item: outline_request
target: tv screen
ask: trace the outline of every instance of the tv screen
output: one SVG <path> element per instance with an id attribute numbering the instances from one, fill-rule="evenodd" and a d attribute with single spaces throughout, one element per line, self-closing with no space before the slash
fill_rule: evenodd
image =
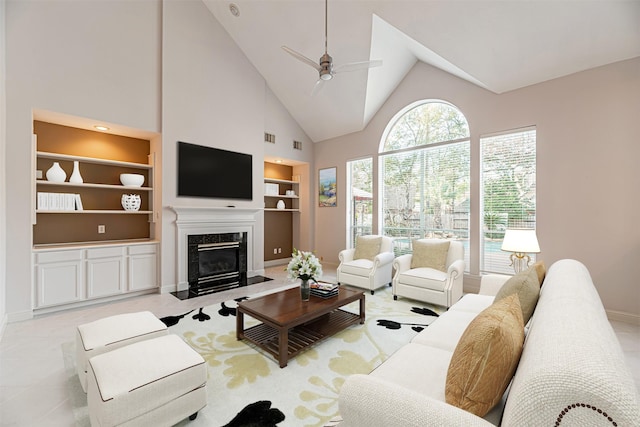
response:
<path id="1" fill-rule="evenodd" d="M 186 196 L 231 199 L 252 200 L 252 155 L 230 151 L 178 141 L 178 196 Z"/>

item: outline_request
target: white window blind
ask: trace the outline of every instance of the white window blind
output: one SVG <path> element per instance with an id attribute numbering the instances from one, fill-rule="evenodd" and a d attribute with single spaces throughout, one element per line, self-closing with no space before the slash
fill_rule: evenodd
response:
<path id="1" fill-rule="evenodd" d="M 528 228 L 535 229 L 536 225 L 536 131 L 533 127 L 511 132 L 481 137 L 481 213 L 482 228 L 481 249 L 481 271 L 513 274 L 513 268 L 509 266 L 509 253 L 500 250 L 506 228 Z"/>

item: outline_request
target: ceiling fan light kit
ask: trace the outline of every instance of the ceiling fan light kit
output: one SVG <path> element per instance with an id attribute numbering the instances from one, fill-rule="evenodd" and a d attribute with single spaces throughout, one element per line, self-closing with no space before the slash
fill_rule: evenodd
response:
<path id="1" fill-rule="evenodd" d="M 328 53 L 328 33 L 327 29 L 328 13 L 328 0 L 325 0 L 325 52 L 320 58 L 319 63 L 316 63 L 307 57 L 291 49 L 286 46 L 282 46 L 282 49 L 300 61 L 312 67 L 317 70 L 319 74 L 319 78 L 315 85 L 314 94 L 321 82 L 331 80 L 336 73 L 341 72 L 355 71 L 380 66 L 382 65 L 382 61 L 378 60 L 374 61 L 368 61 L 349 63 L 336 68 L 333 65 L 333 59 Z"/>

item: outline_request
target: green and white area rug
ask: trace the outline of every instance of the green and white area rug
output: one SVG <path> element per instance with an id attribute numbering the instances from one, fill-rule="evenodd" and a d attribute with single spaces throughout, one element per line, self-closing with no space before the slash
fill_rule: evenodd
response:
<path id="1" fill-rule="evenodd" d="M 248 343 L 237 341 L 235 333 L 236 322 L 235 308 L 240 298 L 162 319 L 170 325 L 169 332 L 180 336 L 204 358 L 208 366 L 208 404 L 193 422 L 186 420 L 179 424 L 192 427 L 207 426 L 225 426 L 247 406 L 260 401 L 268 401 L 284 415 L 285 419 L 276 425 L 284 427 L 323 426 L 338 418 L 338 393 L 348 375 L 370 372 L 434 320 L 444 308 L 404 299 L 394 301 L 390 288 L 382 288 L 373 295 L 366 293 L 366 324 L 354 325 L 319 343 L 289 361 L 287 367 L 281 369 L 273 357 Z M 87 409 L 82 407 L 82 395 L 72 401 L 77 402 L 76 417 L 80 425 L 88 425 Z M 356 302 L 343 308 L 357 314 L 358 306 Z M 258 322 L 245 315 L 245 328 Z M 77 377 L 70 372 L 69 384 L 72 390 Z M 246 297 L 253 298 L 271 291 Z M 78 383 L 76 392 L 83 394 Z"/>

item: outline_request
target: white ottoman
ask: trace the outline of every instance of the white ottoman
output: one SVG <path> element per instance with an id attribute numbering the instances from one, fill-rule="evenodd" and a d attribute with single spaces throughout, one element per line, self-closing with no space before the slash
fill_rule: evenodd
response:
<path id="1" fill-rule="evenodd" d="M 204 359 L 177 335 L 167 335 L 160 337 L 135 343 L 91 358 L 87 375 L 88 388 L 87 393 L 89 413 L 92 426 L 171 426 L 188 417 L 194 420 L 199 410 L 206 406 L 206 386 L 207 371 Z"/>
<path id="2" fill-rule="evenodd" d="M 148 310 L 143 312 L 129 313 L 109 317 L 78 326 L 76 337 L 76 368 L 83 390 L 87 391 L 87 361 L 92 357 L 124 346 L 132 343 L 168 334 L 166 325 Z"/>

